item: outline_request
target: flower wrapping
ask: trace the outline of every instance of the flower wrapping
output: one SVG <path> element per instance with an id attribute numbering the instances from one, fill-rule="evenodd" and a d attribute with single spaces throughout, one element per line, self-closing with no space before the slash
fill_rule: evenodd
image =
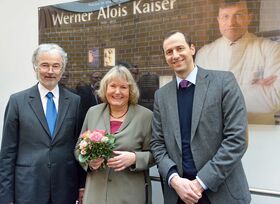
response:
<path id="1" fill-rule="evenodd" d="M 103 157 L 105 160 L 105 162 L 111 157 L 113 150 L 115 146 L 115 138 L 113 134 L 109 134 L 104 130 L 99 130 L 97 129 L 93 131 L 88 130 L 81 134 L 80 136 L 81 140 L 79 144 L 79 156 L 78 158 L 80 163 L 87 163 L 91 160 L 98 159 L 96 158 Z"/>

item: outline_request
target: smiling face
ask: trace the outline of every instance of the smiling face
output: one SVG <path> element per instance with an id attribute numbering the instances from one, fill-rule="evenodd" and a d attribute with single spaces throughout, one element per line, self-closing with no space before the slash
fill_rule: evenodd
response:
<path id="1" fill-rule="evenodd" d="M 54 88 L 58 83 L 61 78 L 63 72 L 62 65 L 62 59 L 60 55 L 56 53 L 51 53 L 43 52 L 38 55 L 37 60 L 37 66 L 35 70 L 39 83 L 42 84 L 45 88 L 49 90 L 53 90 Z"/>
<path id="2" fill-rule="evenodd" d="M 129 98 L 129 85 L 127 81 L 125 79 L 121 78 L 115 78 L 111 80 L 110 80 L 107 86 L 106 94 L 106 98 L 111 108 L 120 109 L 125 108 L 128 106 Z"/>
<path id="3" fill-rule="evenodd" d="M 180 78 L 185 78 L 194 68 L 193 56 L 195 53 L 195 49 L 193 44 L 189 45 L 186 41 L 184 35 L 178 32 L 165 39 L 163 43 L 163 47 L 165 58 L 167 63 L 175 72 Z"/>
<path id="4" fill-rule="evenodd" d="M 242 1 L 237 3 L 223 6 L 219 8 L 219 14 L 217 19 L 219 24 L 220 33 L 228 39 L 233 42 L 237 40 L 243 36 L 248 30 L 248 27 L 251 21 L 252 16 L 248 13 L 248 10 L 247 5 L 245 1 Z"/>

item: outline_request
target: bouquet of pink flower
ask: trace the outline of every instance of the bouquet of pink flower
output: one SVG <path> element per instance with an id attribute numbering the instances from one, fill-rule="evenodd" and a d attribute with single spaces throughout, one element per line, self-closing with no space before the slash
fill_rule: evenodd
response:
<path id="1" fill-rule="evenodd" d="M 79 161 L 82 163 L 86 163 L 91 160 L 98 159 L 96 158 L 103 157 L 105 160 L 105 162 L 111 157 L 113 149 L 115 146 L 115 137 L 111 134 L 107 134 L 105 130 L 99 130 L 97 129 L 93 131 L 88 130 L 80 135 L 81 140 L 79 144 Z"/>

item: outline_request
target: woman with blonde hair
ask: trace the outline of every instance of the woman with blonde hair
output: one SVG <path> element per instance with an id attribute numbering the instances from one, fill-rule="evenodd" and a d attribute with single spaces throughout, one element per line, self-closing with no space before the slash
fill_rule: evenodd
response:
<path id="1" fill-rule="evenodd" d="M 130 203 L 139 204 L 151 203 L 151 183 L 149 179 L 148 172 L 149 167 L 153 165 L 153 158 L 151 153 L 149 144 L 151 136 L 151 132 L 152 112 L 144 107 L 137 104 L 139 96 L 139 91 L 137 85 L 128 69 L 122 66 L 116 66 L 109 70 L 101 81 L 98 93 L 103 103 L 90 108 L 84 121 L 82 131 L 100 129 L 113 134 L 116 139 L 116 145 L 113 153 L 113 157 L 108 160 L 105 168 L 101 168 L 104 164 L 104 158 L 99 158 L 86 163 L 81 163 L 82 167 L 87 171 L 87 175 L 84 199 L 84 204 L 132 204 Z M 76 158 L 78 158 L 78 148 L 79 140 L 76 147 Z"/>

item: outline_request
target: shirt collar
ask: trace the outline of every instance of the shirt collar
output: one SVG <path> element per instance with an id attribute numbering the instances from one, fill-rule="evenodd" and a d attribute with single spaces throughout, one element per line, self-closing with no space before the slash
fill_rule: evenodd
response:
<path id="1" fill-rule="evenodd" d="M 190 82 L 195 85 L 196 83 L 196 78 L 198 70 L 197 66 L 195 65 L 194 69 L 189 74 L 185 79 L 182 79 L 177 76 L 176 75 L 177 87 L 179 87 L 179 85 L 182 80 L 186 80 Z"/>
<path id="2" fill-rule="evenodd" d="M 54 96 L 54 98 L 58 98 L 59 94 L 59 88 L 57 84 L 54 89 L 50 91 L 51 90 L 46 89 L 41 83 L 38 83 L 38 88 L 41 98 L 47 96 L 45 95 L 49 92 L 52 92 Z"/>
<path id="3" fill-rule="evenodd" d="M 228 44 L 230 46 L 237 44 L 239 44 L 243 42 L 248 40 L 249 38 L 249 34 L 250 36 L 249 32 L 246 32 L 241 38 L 233 42 L 228 39 L 224 36 L 223 37 L 223 38 L 227 45 Z"/>

